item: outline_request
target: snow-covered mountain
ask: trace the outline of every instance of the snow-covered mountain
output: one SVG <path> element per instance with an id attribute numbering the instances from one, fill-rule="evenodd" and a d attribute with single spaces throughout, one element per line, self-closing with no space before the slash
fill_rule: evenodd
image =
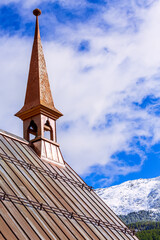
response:
<path id="1" fill-rule="evenodd" d="M 101 197 L 114 212 L 119 215 L 126 215 L 129 213 L 133 212 L 137 212 L 141 210 L 157 212 L 160 213 L 160 177 L 155 177 L 157 178 L 147 179 L 141 179 L 128 181 L 123 183 L 119 185 L 113 186 L 108 188 L 104 188 L 96 189 L 96 193 Z"/>

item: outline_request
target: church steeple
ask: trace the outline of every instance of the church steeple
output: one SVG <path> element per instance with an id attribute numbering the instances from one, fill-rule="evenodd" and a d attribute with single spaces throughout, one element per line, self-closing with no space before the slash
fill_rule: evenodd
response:
<path id="1" fill-rule="evenodd" d="M 16 113 L 16 116 L 23 120 L 23 126 L 24 138 L 32 143 L 32 145 L 37 153 L 40 157 L 47 161 L 54 162 L 58 166 L 64 165 L 64 161 L 60 152 L 59 145 L 55 142 L 57 141 L 56 134 L 56 120 L 63 114 L 55 108 L 51 93 L 45 61 L 41 42 L 38 17 L 42 12 L 38 9 L 34 9 L 33 13 L 36 17 L 35 33 L 30 64 L 28 79 L 27 87 L 24 105 L 20 111 Z"/>

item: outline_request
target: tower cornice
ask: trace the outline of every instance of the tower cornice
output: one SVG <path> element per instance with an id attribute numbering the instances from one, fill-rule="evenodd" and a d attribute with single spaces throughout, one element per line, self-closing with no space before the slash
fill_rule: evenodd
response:
<path id="1" fill-rule="evenodd" d="M 63 116 L 63 114 L 55 108 L 51 109 L 43 105 L 39 105 L 37 106 L 32 108 L 24 111 L 20 111 L 15 114 L 15 116 L 19 117 L 20 119 L 24 121 L 25 120 L 32 117 L 33 116 L 37 116 L 35 115 L 41 114 L 45 115 L 45 116 L 50 118 L 54 120 L 56 120 L 62 116 Z"/>

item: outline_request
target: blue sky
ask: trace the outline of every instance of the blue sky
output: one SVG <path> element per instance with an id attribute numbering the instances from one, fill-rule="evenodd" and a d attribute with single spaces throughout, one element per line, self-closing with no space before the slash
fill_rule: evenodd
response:
<path id="1" fill-rule="evenodd" d="M 42 14 L 39 18 L 42 43 L 46 60 L 49 77 L 55 105 L 64 115 L 57 123 L 58 131 L 58 141 L 65 159 L 89 184 L 95 187 L 102 187 L 114 185 L 130 179 L 147 178 L 155 177 L 160 175 L 160 43 L 160 0 L 81 0 L 77 1 L 71 0 L 29 0 L 25 1 L 19 0 L 0 0 L 0 77 L 1 81 L 0 98 L 0 107 L 1 111 L 0 128 L 18 135 L 22 136 L 22 123 L 13 115 L 23 106 L 35 23 L 35 18 L 31 12 L 37 7 L 42 10 Z"/>

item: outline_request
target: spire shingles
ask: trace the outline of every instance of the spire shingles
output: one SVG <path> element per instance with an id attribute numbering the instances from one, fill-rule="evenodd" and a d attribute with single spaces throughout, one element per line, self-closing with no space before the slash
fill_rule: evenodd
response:
<path id="1" fill-rule="evenodd" d="M 36 20 L 35 33 L 32 51 L 28 80 L 27 88 L 26 93 L 24 105 L 23 108 L 15 115 L 17 116 L 24 119 L 24 113 L 26 117 L 26 111 L 29 112 L 35 108 L 38 109 L 45 108 L 46 112 L 48 108 L 49 113 L 52 114 L 52 113 L 57 115 L 56 118 L 57 118 L 63 115 L 54 107 L 54 105 L 50 88 L 46 66 L 41 42 L 39 26 L 38 17 L 41 13 L 40 9 L 35 9 L 32 13 L 36 16 Z"/>

